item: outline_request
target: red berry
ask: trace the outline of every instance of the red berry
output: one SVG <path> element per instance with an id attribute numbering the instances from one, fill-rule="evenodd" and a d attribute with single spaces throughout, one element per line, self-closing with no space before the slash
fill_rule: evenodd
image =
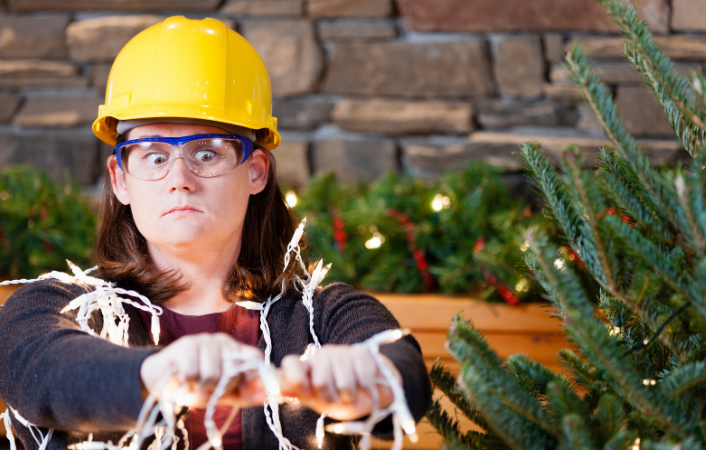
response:
<path id="1" fill-rule="evenodd" d="M 483 237 L 479 237 L 478 239 L 477 237 L 474 247 L 474 253 L 478 253 L 478 252 L 482 251 L 485 245 L 485 240 Z"/>

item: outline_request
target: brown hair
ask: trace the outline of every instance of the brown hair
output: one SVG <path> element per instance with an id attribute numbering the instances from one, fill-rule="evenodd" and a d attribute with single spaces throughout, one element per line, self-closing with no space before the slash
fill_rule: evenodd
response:
<path id="1" fill-rule="evenodd" d="M 253 299 L 262 301 L 280 290 L 283 279 L 289 289 L 291 276 L 298 265 L 291 264 L 283 274 L 283 259 L 286 247 L 296 228 L 295 220 L 276 179 L 276 164 L 271 152 L 264 150 L 270 159 L 268 181 L 263 191 L 250 197 L 244 222 L 240 253 L 232 264 L 230 277 L 224 288 L 225 298 L 233 302 L 237 298 Z M 146 296 L 155 303 L 161 303 L 189 288 L 180 279 L 180 273 L 172 271 L 166 273 L 156 269 L 150 260 L 145 239 L 135 225 L 130 206 L 120 203 L 113 192 L 108 171 L 106 167 L 103 193 L 100 207 L 94 251 L 99 277 L 115 283 L 122 288 L 135 290 Z"/>

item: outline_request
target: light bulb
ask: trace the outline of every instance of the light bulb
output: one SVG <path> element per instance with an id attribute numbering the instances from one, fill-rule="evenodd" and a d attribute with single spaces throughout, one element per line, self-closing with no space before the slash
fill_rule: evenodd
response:
<path id="1" fill-rule="evenodd" d="M 365 243 L 365 247 L 368 249 L 376 249 L 380 247 L 384 242 L 384 238 L 379 232 L 375 231 L 371 239 L 367 240 Z"/>
<path id="2" fill-rule="evenodd" d="M 432 203 L 432 209 L 435 211 L 440 211 L 443 207 L 442 201 L 439 199 L 435 198 Z"/>
<path id="3" fill-rule="evenodd" d="M 286 195 L 286 200 L 287 204 L 291 207 L 294 207 L 297 203 L 298 199 L 297 196 L 294 191 L 288 191 Z"/>

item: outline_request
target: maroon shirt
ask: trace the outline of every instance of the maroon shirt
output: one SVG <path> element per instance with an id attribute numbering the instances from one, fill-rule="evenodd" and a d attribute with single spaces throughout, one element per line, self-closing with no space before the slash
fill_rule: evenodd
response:
<path id="1" fill-rule="evenodd" d="M 160 317 L 160 325 L 161 329 L 159 343 L 165 346 L 183 336 L 201 333 L 212 333 L 221 332 L 229 334 L 238 341 L 251 346 L 257 346 L 260 334 L 259 323 L 259 311 L 248 310 L 236 305 L 224 312 L 196 316 L 180 314 L 163 307 L 163 313 Z M 185 426 L 188 432 L 189 442 L 189 447 L 194 450 L 207 441 L 207 437 L 204 422 L 205 409 L 191 408 L 185 421 Z M 236 417 L 223 437 L 223 448 L 242 450 L 242 415 L 239 410 Z M 224 423 L 230 412 L 230 407 L 217 407 L 214 417 L 216 424 L 220 425 Z M 145 328 L 149 330 L 150 326 L 151 315 L 147 312 L 139 310 L 141 320 Z M 184 448 L 183 442 L 179 441 L 179 450 Z"/>

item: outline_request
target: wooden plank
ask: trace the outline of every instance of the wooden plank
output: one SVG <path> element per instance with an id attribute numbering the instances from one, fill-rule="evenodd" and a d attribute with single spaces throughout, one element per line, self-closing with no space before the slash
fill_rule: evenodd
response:
<path id="1" fill-rule="evenodd" d="M 524 333 L 543 333 L 548 334 L 561 332 L 561 322 L 550 315 L 551 309 L 545 305 L 532 304 L 515 307 L 507 305 L 490 303 L 471 297 L 450 297 L 437 294 L 430 294 L 408 295 L 373 293 L 393 314 L 403 326 L 417 331 L 422 330 L 447 330 L 451 320 L 459 311 L 463 311 L 464 318 L 471 319 L 477 329 L 485 332 Z"/>
<path id="2" fill-rule="evenodd" d="M 485 337 L 487 342 L 498 354 L 503 359 L 515 353 L 521 352 L 538 361 L 554 361 L 558 351 L 570 346 L 563 335 L 532 334 L 485 333 Z M 448 358 L 452 357 L 445 348 L 446 337 L 443 333 L 422 331 L 413 331 L 414 336 L 420 344 L 425 358 Z"/>

